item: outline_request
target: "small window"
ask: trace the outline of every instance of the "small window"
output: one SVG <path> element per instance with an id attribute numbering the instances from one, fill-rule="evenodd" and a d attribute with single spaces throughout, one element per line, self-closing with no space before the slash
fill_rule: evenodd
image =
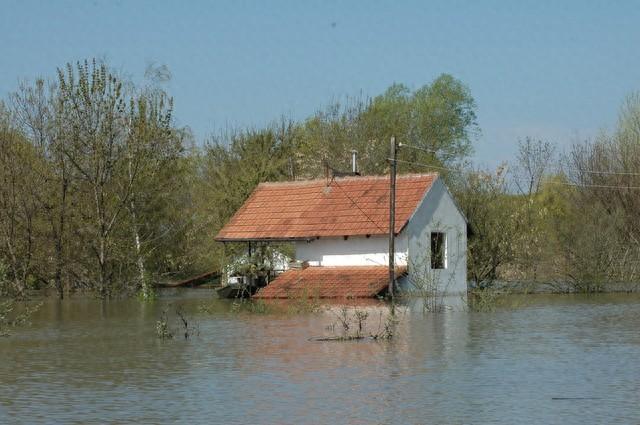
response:
<path id="1" fill-rule="evenodd" d="M 431 232 L 431 269 L 446 269 L 446 234 L 441 232 Z"/>

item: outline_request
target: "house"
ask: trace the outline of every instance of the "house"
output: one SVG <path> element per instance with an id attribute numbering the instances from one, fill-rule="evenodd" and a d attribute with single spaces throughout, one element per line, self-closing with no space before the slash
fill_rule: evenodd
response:
<path id="1" fill-rule="evenodd" d="M 258 298 L 285 298 L 300 293 L 324 297 L 372 297 L 383 293 L 388 289 L 389 221 L 389 176 L 353 176 L 311 180 L 259 184 L 244 204 L 216 236 L 216 241 L 253 243 L 290 242 L 295 246 L 295 258 L 305 266 L 285 271 L 257 293 Z M 436 173 L 398 175 L 396 186 L 395 236 L 395 261 L 398 286 L 401 290 L 427 290 L 445 294 L 465 293 L 467 289 L 466 267 L 467 227 L 466 220 L 443 181 Z"/>

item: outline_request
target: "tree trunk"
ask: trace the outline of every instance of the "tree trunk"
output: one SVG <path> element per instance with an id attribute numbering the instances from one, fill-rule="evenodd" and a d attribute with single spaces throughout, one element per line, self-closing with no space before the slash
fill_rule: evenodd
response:
<path id="1" fill-rule="evenodd" d="M 99 270 L 98 287 L 100 296 L 104 298 L 108 295 L 107 287 L 106 266 L 106 249 L 105 238 L 103 234 L 100 235 L 99 246 L 98 258 L 99 264 Z"/>
<path id="2" fill-rule="evenodd" d="M 55 270 L 55 277 L 54 275 L 56 289 L 60 300 L 64 299 L 64 288 L 62 280 L 62 273 L 65 266 L 64 261 L 63 241 L 64 235 L 66 212 L 66 196 L 68 187 L 68 183 L 65 174 L 63 164 L 63 173 L 61 189 L 61 199 L 60 212 L 58 222 L 58 227 L 55 244 L 56 261 Z"/>
<path id="3" fill-rule="evenodd" d="M 150 299 L 153 295 L 153 291 L 146 277 L 146 270 L 143 256 L 141 250 L 141 243 L 137 221 L 137 216 L 135 212 L 135 206 L 133 201 L 131 201 L 131 211 L 133 222 L 133 226 L 134 240 L 136 251 L 138 272 L 140 284 L 141 294 L 144 299 Z"/>

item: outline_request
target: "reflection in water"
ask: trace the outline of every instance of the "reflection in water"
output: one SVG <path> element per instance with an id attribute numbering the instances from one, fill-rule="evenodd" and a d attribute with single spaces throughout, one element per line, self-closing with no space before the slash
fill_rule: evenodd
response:
<path id="1" fill-rule="evenodd" d="M 532 423 L 635 422 L 640 415 L 640 334 L 640 297 L 629 295 L 593 297 L 565 296 L 529 296 L 518 309 L 500 309 L 492 313 L 476 313 L 455 309 L 439 314 L 423 314 L 418 299 L 407 303 L 401 310 L 396 336 L 391 341 L 319 342 L 308 339 L 327 334 L 327 327 L 338 320 L 339 307 L 333 306 L 318 314 L 249 315 L 231 313 L 228 302 L 214 301 L 212 313 L 200 313 L 197 307 L 213 295 L 208 291 L 167 291 L 157 303 L 141 304 L 135 300 L 100 301 L 93 299 L 47 300 L 29 327 L 0 342 L 0 423 L 104 422 L 281 423 Z M 200 336 L 163 341 L 155 338 L 155 323 L 163 309 L 169 310 L 173 328 L 178 326 L 174 313 L 179 305 L 199 324 Z M 366 324 L 374 332 L 388 307 L 380 303 L 371 303 L 358 307 L 370 313 Z"/>

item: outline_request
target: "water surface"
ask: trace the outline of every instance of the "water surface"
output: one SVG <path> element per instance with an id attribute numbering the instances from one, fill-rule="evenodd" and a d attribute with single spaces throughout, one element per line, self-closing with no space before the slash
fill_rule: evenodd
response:
<path id="1" fill-rule="evenodd" d="M 474 423 L 531 424 L 640 423 L 640 299 L 639 295 L 568 296 L 530 296 L 514 298 L 513 307 L 486 313 L 458 311 L 423 315 L 419 307 L 409 308 L 398 325 L 398 333 L 391 341 L 317 342 L 308 339 L 329 333 L 327 326 L 336 322 L 337 309 L 318 314 L 236 314 L 226 301 L 212 301 L 213 294 L 206 290 L 165 291 L 156 303 L 142 304 L 135 300 L 102 301 L 78 296 L 61 302 L 49 298 L 27 328 L 18 329 L 12 337 L 0 338 L 0 423 L 257 423 L 304 424 L 331 423 L 380 423 L 451 424 Z M 163 310 L 167 310 L 176 336 L 171 340 L 158 340 L 154 327 Z M 178 331 L 177 308 L 184 310 L 191 324 L 196 324 L 200 334 L 185 340 Z M 365 306 L 370 315 L 367 323 L 375 330 L 385 306 Z M 207 304 L 207 313 L 198 307 Z"/>

